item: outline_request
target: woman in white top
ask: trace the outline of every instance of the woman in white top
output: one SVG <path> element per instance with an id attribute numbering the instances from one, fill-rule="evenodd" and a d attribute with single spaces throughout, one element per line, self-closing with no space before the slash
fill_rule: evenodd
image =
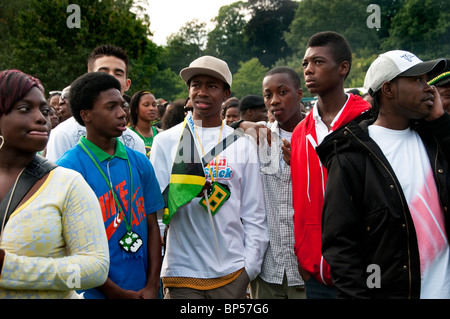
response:
<path id="1" fill-rule="evenodd" d="M 0 216 L 9 211 L 13 212 L 6 219 L 2 218 L 0 244 L 0 298 L 79 298 L 75 290 L 98 286 L 104 283 L 107 277 L 109 266 L 109 251 L 101 211 L 97 198 L 83 178 L 76 172 L 60 167 L 52 169 L 35 182 L 31 188 L 18 203 L 17 207 L 12 207 L 13 200 L 18 193 L 20 177 L 26 175 L 30 168 L 43 167 L 45 160 L 35 153 L 45 148 L 51 128 L 51 123 L 48 115 L 50 108 L 45 99 L 42 86 L 38 80 L 17 70 L 0 71 L 0 181 L 0 204 L 8 203 L 4 209 L 0 209 Z"/>

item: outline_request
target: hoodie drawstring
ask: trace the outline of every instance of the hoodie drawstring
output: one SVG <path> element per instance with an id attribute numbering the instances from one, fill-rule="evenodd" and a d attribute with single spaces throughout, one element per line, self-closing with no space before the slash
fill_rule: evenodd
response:
<path id="1" fill-rule="evenodd" d="M 310 177 L 309 168 L 309 160 L 308 143 L 304 143 L 306 144 L 306 151 L 307 161 L 306 159 L 307 165 L 307 174 L 308 178 L 307 185 L 307 193 L 309 201 L 310 203 L 311 201 L 309 194 Z M 321 176 L 322 187 L 323 197 L 325 194 L 325 181 L 323 167 L 323 166 L 319 159 L 319 161 Z M 317 148 L 317 144 L 311 134 L 307 134 L 306 137 L 307 141 L 309 141 L 315 150 Z"/>

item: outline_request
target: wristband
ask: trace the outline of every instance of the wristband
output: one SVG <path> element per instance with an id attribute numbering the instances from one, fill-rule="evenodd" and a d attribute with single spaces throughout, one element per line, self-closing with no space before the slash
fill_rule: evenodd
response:
<path id="1" fill-rule="evenodd" d="M 239 128 L 240 124 L 245 120 L 240 120 L 236 121 L 230 124 L 229 126 L 233 128 L 234 129 L 235 129 Z"/>

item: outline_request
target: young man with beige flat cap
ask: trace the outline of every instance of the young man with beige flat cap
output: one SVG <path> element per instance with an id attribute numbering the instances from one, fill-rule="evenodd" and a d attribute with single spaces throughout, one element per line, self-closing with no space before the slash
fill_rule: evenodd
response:
<path id="1" fill-rule="evenodd" d="M 233 299 L 246 298 L 248 282 L 258 275 L 268 243 L 268 235 L 265 210 L 256 145 L 247 137 L 240 137 L 234 142 L 203 166 L 206 178 L 206 185 L 219 185 L 226 195 L 222 198 L 227 198 L 215 212 L 211 213 L 201 204 L 203 197 L 197 197 L 179 208 L 170 220 L 166 245 L 166 250 L 161 273 L 166 299 L 215 299 L 224 298 Z M 211 56 L 203 56 L 193 61 L 190 66 L 181 70 L 180 75 L 187 85 L 193 106 L 193 114 L 186 117 L 192 121 L 192 134 L 197 141 L 202 157 L 229 135 L 233 133 L 233 129 L 223 124 L 220 115 L 222 103 L 229 98 L 231 92 L 232 76 L 226 62 Z M 176 157 L 178 146 L 185 124 L 182 123 L 157 135 L 154 140 L 150 160 L 156 168 L 156 173 L 162 193 L 171 180 L 172 166 Z"/>

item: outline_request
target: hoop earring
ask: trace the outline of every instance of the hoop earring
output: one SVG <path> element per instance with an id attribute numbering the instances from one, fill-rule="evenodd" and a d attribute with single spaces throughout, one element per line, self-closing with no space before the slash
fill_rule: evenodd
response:
<path id="1" fill-rule="evenodd" d="M 0 150 L 3 146 L 4 144 L 4 138 L 1 134 L 0 136 L 1 142 L 0 146 Z"/>

